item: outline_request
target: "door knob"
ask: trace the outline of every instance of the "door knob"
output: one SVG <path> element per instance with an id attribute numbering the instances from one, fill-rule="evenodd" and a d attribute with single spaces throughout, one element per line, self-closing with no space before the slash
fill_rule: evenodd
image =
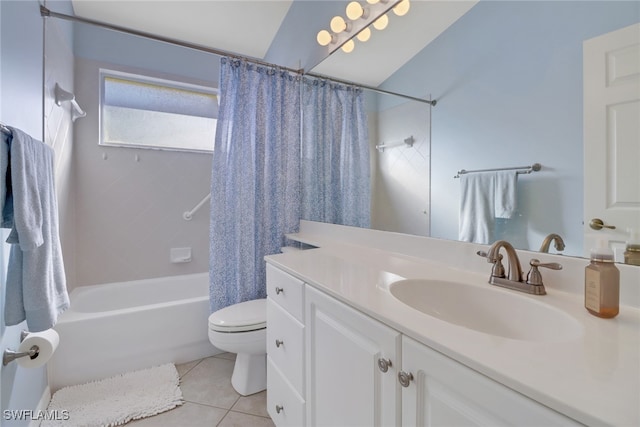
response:
<path id="1" fill-rule="evenodd" d="M 601 219 L 597 218 L 594 218 L 590 221 L 589 226 L 594 230 L 601 230 L 602 228 L 615 229 L 616 229 L 616 227 L 612 225 L 606 225 Z"/>

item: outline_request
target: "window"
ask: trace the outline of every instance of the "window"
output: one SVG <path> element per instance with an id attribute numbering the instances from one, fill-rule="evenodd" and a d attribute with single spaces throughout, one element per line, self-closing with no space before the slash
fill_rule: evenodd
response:
<path id="1" fill-rule="evenodd" d="M 100 99 L 101 115 L 100 144 L 144 148 L 184 150 L 207 152 L 213 151 L 218 109 L 217 91 L 213 88 L 125 73 L 106 70 L 100 70 L 101 88 Z"/>

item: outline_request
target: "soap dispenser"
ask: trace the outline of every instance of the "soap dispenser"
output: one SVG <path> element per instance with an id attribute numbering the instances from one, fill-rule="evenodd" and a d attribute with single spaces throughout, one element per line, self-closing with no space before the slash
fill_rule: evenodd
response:
<path id="1" fill-rule="evenodd" d="M 614 318 L 619 312 L 619 269 L 615 266 L 613 252 L 608 246 L 608 241 L 600 241 L 597 247 L 591 250 L 591 260 L 589 265 L 585 269 L 585 308 L 593 315 L 604 318 Z"/>
<path id="2" fill-rule="evenodd" d="M 629 240 L 627 242 L 626 249 L 624 253 L 624 260 L 625 264 L 637 265 L 640 266 L 640 235 L 637 230 L 632 229 L 628 229 L 630 236 Z"/>

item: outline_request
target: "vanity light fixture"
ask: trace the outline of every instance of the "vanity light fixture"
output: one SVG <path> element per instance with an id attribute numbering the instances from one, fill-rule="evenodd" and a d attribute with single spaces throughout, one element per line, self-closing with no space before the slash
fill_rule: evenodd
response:
<path id="1" fill-rule="evenodd" d="M 351 1 L 346 7 L 345 11 L 347 20 L 340 16 L 334 16 L 330 22 L 330 26 L 331 32 L 323 29 L 317 33 L 317 43 L 322 46 L 329 46 L 329 52 L 331 53 L 341 46 L 344 52 L 348 53 L 353 51 L 355 46 L 354 36 L 360 41 L 365 42 L 369 40 L 371 36 L 370 26 L 372 25 L 377 30 L 383 30 L 387 27 L 389 20 L 387 13 L 392 9 L 397 16 L 404 16 L 410 10 L 410 0 L 366 0 L 367 5 L 357 1 Z M 335 44 L 335 48 L 328 45 Z"/>

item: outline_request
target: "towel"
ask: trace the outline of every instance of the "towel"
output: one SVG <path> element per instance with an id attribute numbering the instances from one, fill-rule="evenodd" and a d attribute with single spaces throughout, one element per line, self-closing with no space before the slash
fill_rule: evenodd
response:
<path id="1" fill-rule="evenodd" d="M 517 170 L 511 170 L 509 171 L 499 171 L 495 172 L 495 185 L 494 189 L 495 201 L 495 218 L 501 218 L 510 219 L 514 214 L 517 207 L 517 196 L 516 192 L 517 182 Z"/>
<path id="2" fill-rule="evenodd" d="M 58 317 L 69 305 L 63 261 L 58 230 L 58 213 L 54 182 L 53 163 L 54 153 L 50 147 L 34 139 L 18 129 L 11 128 L 13 136 L 9 152 L 11 178 L 13 224 L 6 243 L 12 243 L 7 272 L 5 308 L 5 324 L 9 326 L 18 324 L 25 320 L 30 331 L 35 332 L 46 330 L 54 326 Z"/>
<path id="3" fill-rule="evenodd" d="M 485 244 L 492 243 L 495 226 L 495 218 L 511 218 L 516 210 L 516 199 L 517 175 L 516 171 L 499 171 L 495 172 L 488 172 L 464 174 L 460 177 L 461 183 L 460 218 L 459 225 L 459 240 L 469 242 Z"/>
<path id="4" fill-rule="evenodd" d="M 9 149 L 11 142 L 11 136 L 1 132 L 0 153 L 0 176 L 2 179 L 0 182 L 0 227 L 5 228 L 11 228 L 13 224 L 13 208 L 11 188 L 11 181 L 9 163 Z"/>
<path id="5" fill-rule="evenodd" d="M 461 188 L 459 232 L 459 240 L 469 242 L 487 244 L 491 242 L 495 215 L 495 174 L 491 172 L 487 173 L 480 173 L 464 174 L 460 176 Z"/>

